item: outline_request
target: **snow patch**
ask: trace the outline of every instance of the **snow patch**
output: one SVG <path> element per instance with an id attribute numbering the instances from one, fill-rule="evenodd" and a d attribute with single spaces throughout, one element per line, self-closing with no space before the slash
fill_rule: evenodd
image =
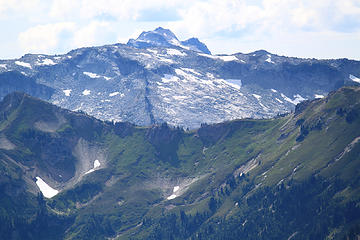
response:
<path id="1" fill-rule="evenodd" d="M 86 75 L 91 78 L 100 78 L 101 76 L 95 73 L 89 72 L 83 72 L 84 75 Z"/>
<path id="2" fill-rule="evenodd" d="M 167 50 L 167 54 L 171 55 L 180 56 L 186 56 L 187 54 L 180 51 L 176 49 L 167 49 L 166 52 Z"/>
<path id="3" fill-rule="evenodd" d="M 100 168 L 100 164 L 101 165 L 99 160 L 96 159 L 94 162 L 94 169 L 98 168 L 99 166 Z"/>
<path id="4" fill-rule="evenodd" d="M 52 188 L 39 177 L 36 177 L 36 183 L 43 195 L 47 198 L 51 198 L 58 194 L 59 191 Z"/>
<path id="5" fill-rule="evenodd" d="M 256 94 L 251 94 L 258 100 L 262 99 L 261 98 L 261 96 Z"/>
<path id="6" fill-rule="evenodd" d="M 151 55 L 146 53 L 141 53 L 143 52 L 139 53 L 139 54 L 148 58 L 151 58 Z"/>
<path id="7" fill-rule="evenodd" d="M 173 60 L 161 57 L 158 57 L 158 60 L 164 62 L 172 64 L 175 62 Z"/>
<path id="8" fill-rule="evenodd" d="M 90 95 L 91 91 L 87 89 L 86 89 L 81 93 L 86 96 L 86 95 Z"/>
<path id="9" fill-rule="evenodd" d="M 100 161 L 96 159 L 93 164 L 93 168 L 86 172 L 85 175 L 90 173 L 93 172 L 99 168 L 101 164 L 100 165 Z"/>
<path id="10" fill-rule="evenodd" d="M 224 81 L 226 81 L 228 85 L 233 86 L 231 87 L 238 89 L 239 91 L 242 85 L 242 83 L 240 79 L 227 79 Z"/>
<path id="11" fill-rule="evenodd" d="M 20 66 L 32 69 L 32 65 L 31 67 L 30 63 L 28 63 L 20 61 L 15 61 L 15 64 Z"/>
<path id="12" fill-rule="evenodd" d="M 49 59 L 42 59 L 42 62 L 37 62 L 36 65 L 41 65 L 39 66 L 48 65 L 56 65 L 56 64 L 53 60 Z"/>
<path id="13" fill-rule="evenodd" d="M 267 54 L 267 58 L 268 57 L 265 61 L 269 63 L 275 64 L 276 63 L 272 61 L 271 56 L 270 54 Z"/>
<path id="14" fill-rule="evenodd" d="M 322 98 L 324 98 L 324 95 L 316 94 L 313 96 L 317 99 Z"/>
<path id="15" fill-rule="evenodd" d="M 285 100 L 295 105 L 296 105 L 302 101 L 307 100 L 304 98 L 299 94 L 294 95 L 294 100 L 293 100 L 289 98 L 285 95 L 282 93 L 281 92 L 281 97 Z"/>
<path id="16" fill-rule="evenodd" d="M 189 98 L 187 96 L 173 96 L 174 99 L 179 101 Z"/>
<path id="17" fill-rule="evenodd" d="M 91 78 L 104 78 L 106 81 L 111 79 L 110 77 L 102 76 L 95 73 L 89 72 L 83 72 L 83 74 Z"/>
<path id="18" fill-rule="evenodd" d="M 237 84 L 231 82 L 225 81 L 227 85 L 228 85 L 238 90 L 240 90 L 241 86 Z"/>
<path id="19" fill-rule="evenodd" d="M 153 49 L 148 49 L 146 50 L 154 54 L 158 54 L 158 51 Z"/>
<path id="20" fill-rule="evenodd" d="M 108 77 L 99 75 L 95 73 L 89 72 L 83 72 L 83 74 L 91 78 L 97 79 L 95 78 L 104 78 L 105 80 L 109 80 L 112 78 Z"/>
<path id="21" fill-rule="evenodd" d="M 111 97 L 121 94 L 120 93 L 120 92 L 113 92 L 108 95 Z"/>
<path id="22" fill-rule="evenodd" d="M 224 56 L 218 56 L 218 58 L 224 61 L 234 61 L 238 60 L 236 56 L 229 55 L 231 56 L 226 55 Z"/>
<path id="23" fill-rule="evenodd" d="M 219 59 L 217 57 L 212 55 L 203 53 L 199 53 L 198 55 L 213 59 Z"/>
<path id="24" fill-rule="evenodd" d="M 223 56 L 216 55 L 212 55 L 201 53 L 198 54 L 200 55 L 208 58 L 215 59 L 219 59 L 223 61 L 235 61 L 239 59 L 235 56 L 231 55 L 221 55 Z"/>
<path id="25" fill-rule="evenodd" d="M 264 111 L 268 111 L 269 109 L 264 105 L 260 102 L 259 101 L 259 105 L 263 108 Z"/>
<path id="26" fill-rule="evenodd" d="M 180 187 L 178 186 L 174 186 L 173 190 L 173 194 L 168 197 L 167 196 L 167 200 L 171 200 L 176 198 L 177 196 L 178 195 L 174 194 L 180 190 Z"/>
<path id="27" fill-rule="evenodd" d="M 294 94 L 294 100 L 293 101 L 295 105 L 307 99 L 305 98 L 303 98 L 300 94 L 296 94 L 295 96 Z"/>
<path id="28" fill-rule="evenodd" d="M 7 69 L 7 65 L 5 64 L 0 64 L 0 68 L 2 68 Z"/>
<path id="29" fill-rule="evenodd" d="M 179 186 L 175 186 L 173 189 L 173 191 L 174 193 L 178 191 L 180 187 Z"/>
<path id="30" fill-rule="evenodd" d="M 360 83 L 360 78 L 359 78 L 355 76 L 350 74 L 349 77 L 352 81 Z"/>
<path id="31" fill-rule="evenodd" d="M 284 102 L 280 100 L 281 99 L 275 98 L 278 102 L 282 104 Z"/>
<path id="32" fill-rule="evenodd" d="M 167 198 L 167 200 L 171 200 L 176 198 L 177 196 L 174 194 L 173 194 Z"/>
<path id="33" fill-rule="evenodd" d="M 285 95 L 282 93 L 281 92 L 281 97 L 285 100 L 291 103 L 293 103 L 293 101 Z"/>
<path id="34" fill-rule="evenodd" d="M 70 94 L 72 90 L 70 89 L 65 89 L 67 90 L 63 90 L 63 92 L 65 95 L 66 96 L 70 96 Z"/>

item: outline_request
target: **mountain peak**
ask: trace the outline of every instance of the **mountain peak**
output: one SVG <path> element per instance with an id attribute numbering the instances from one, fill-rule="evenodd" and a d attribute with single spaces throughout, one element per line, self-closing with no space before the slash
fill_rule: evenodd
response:
<path id="1" fill-rule="evenodd" d="M 165 37 L 173 39 L 177 39 L 177 38 L 173 32 L 171 30 L 160 27 L 156 28 L 154 31 L 150 31 L 150 32 L 154 32 L 162 35 Z"/>
<path id="2" fill-rule="evenodd" d="M 255 55 L 260 56 L 270 54 L 268 51 L 261 49 L 256 51 L 255 51 L 251 53 L 248 53 L 252 55 L 257 54 Z"/>
<path id="3" fill-rule="evenodd" d="M 179 41 L 175 34 L 171 30 L 159 27 L 154 30 L 142 32 L 137 39 L 130 39 L 127 44 L 127 45 L 138 48 L 159 47 L 180 47 L 191 50 L 208 54 L 211 54 L 206 45 L 198 40 L 197 38 L 191 38 L 187 40 L 183 41 Z"/>
<path id="4" fill-rule="evenodd" d="M 193 37 L 181 42 L 183 45 L 188 47 L 192 50 L 205 53 L 206 54 L 211 54 L 211 53 L 205 44 L 201 42 L 198 38 Z"/>
<path id="5" fill-rule="evenodd" d="M 173 45 L 180 45 L 180 43 L 174 33 L 172 33 L 169 29 L 165 29 L 161 27 L 159 27 L 154 30 L 150 31 L 143 31 L 139 36 L 137 39 L 130 39 L 127 44 L 128 45 L 138 48 L 157 47 L 170 47 Z"/>

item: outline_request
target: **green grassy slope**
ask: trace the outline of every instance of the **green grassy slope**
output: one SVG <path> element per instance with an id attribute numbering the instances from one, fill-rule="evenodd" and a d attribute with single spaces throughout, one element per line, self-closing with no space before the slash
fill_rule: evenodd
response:
<path id="1" fill-rule="evenodd" d="M 303 103 L 297 106 L 295 113 L 269 120 L 244 119 L 212 125 L 203 125 L 200 129 L 188 132 L 164 125 L 148 128 L 139 128 L 130 124 L 101 122 L 88 116 L 63 110 L 22 94 L 9 95 L 0 105 L 0 135 L 12 143 L 12 148 L 0 141 L 0 185 L 4 190 L 1 196 L 0 214 L 2 222 L 19 221 L 22 227 L 18 228 L 13 224 L 4 225 L 0 231 L 8 236 L 25 236 L 36 239 L 47 238 L 82 239 L 261 239 L 353 239 L 360 233 L 360 183 L 360 88 L 346 87 L 332 93 L 326 98 Z M 34 176 L 40 176 L 62 191 L 52 199 L 43 199 L 34 183 Z M 79 170 L 83 165 L 103 155 L 101 168 L 84 176 L 85 169 Z M 37 232 L 29 226 L 40 226 L 45 223 L 47 227 L 39 228 Z M 174 186 L 179 186 L 179 190 L 173 193 Z M 177 196 L 172 199 L 167 199 L 172 194 Z"/>

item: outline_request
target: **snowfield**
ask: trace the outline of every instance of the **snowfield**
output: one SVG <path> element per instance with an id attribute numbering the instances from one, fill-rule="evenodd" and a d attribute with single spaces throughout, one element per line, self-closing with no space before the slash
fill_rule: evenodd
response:
<path id="1" fill-rule="evenodd" d="M 82 93 L 84 96 L 89 95 L 90 95 L 91 91 L 87 89 L 85 89 Z"/>
<path id="2" fill-rule="evenodd" d="M 275 64 L 276 63 L 272 61 L 271 56 L 270 54 L 267 54 L 267 58 L 268 57 L 265 61 L 269 63 Z"/>
<path id="3" fill-rule="evenodd" d="M 59 193 L 59 191 L 54 189 L 51 187 L 46 183 L 39 177 L 36 177 L 37 180 L 36 183 L 40 190 L 44 196 L 44 197 L 48 198 L 52 198 L 53 197 Z"/>
<path id="4" fill-rule="evenodd" d="M 296 105 L 301 102 L 305 100 L 306 100 L 306 99 L 302 97 L 302 96 L 298 94 L 294 95 L 294 100 L 291 99 L 282 93 L 281 92 L 281 96 L 284 100 L 289 102 L 295 105 Z"/>
<path id="5" fill-rule="evenodd" d="M 110 93 L 109 96 L 112 97 L 120 94 L 120 92 L 112 92 L 114 93 Z"/>
<path id="6" fill-rule="evenodd" d="M 235 56 L 231 55 L 211 55 L 207 54 L 199 53 L 200 56 L 203 56 L 208 58 L 217 59 L 227 62 L 228 61 L 236 61 L 239 59 Z"/>
<path id="7" fill-rule="evenodd" d="M 56 64 L 53 60 L 49 59 L 42 59 L 42 62 L 38 62 L 35 64 L 41 66 L 48 65 L 56 65 Z"/>
<path id="8" fill-rule="evenodd" d="M 350 74 L 349 77 L 352 81 L 360 83 L 360 78 L 359 78 L 355 76 Z"/>
<path id="9" fill-rule="evenodd" d="M 85 171 L 85 175 L 93 172 L 99 168 L 101 164 L 100 165 L 100 161 L 96 159 L 93 164 L 93 168 L 89 170 L 86 172 Z"/>
<path id="10" fill-rule="evenodd" d="M 32 69 L 32 67 L 30 63 L 28 63 L 20 61 L 15 61 L 15 64 L 20 66 Z"/>
<path id="11" fill-rule="evenodd" d="M 251 94 L 258 100 L 262 99 L 261 98 L 261 96 L 256 94 Z"/>
<path id="12" fill-rule="evenodd" d="M 174 194 L 180 190 L 180 187 L 178 186 L 174 186 L 173 190 L 173 194 L 168 197 L 167 196 L 167 200 L 171 200 L 176 198 L 177 196 L 178 195 Z"/>
<path id="13" fill-rule="evenodd" d="M 324 95 L 316 94 L 313 96 L 318 99 L 320 98 L 324 98 Z"/>
<path id="14" fill-rule="evenodd" d="M 100 78 L 101 76 L 95 73 L 89 72 L 83 72 L 83 74 L 91 78 Z"/>
<path id="15" fill-rule="evenodd" d="M 65 95 L 66 96 L 70 96 L 72 90 L 70 89 L 65 89 L 67 90 L 63 90 L 63 92 Z"/>

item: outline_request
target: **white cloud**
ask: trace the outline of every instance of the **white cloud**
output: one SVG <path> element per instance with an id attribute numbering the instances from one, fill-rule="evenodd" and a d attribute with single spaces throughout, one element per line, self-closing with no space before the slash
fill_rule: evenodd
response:
<path id="1" fill-rule="evenodd" d="M 341 21 L 347 20 L 345 22 L 351 24 L 351 21 L 357 21 L 349 18 L 351 16 L 356 16 L 360 19 L 360 5 L 358 0 L 331 1 L 327 0 L 264 0 L 261 2 L 257 1 L 241 0 L 234 1 L 232 0 L 211 0 L 207 1 L 197 1 L 185 8 L 179 9 L 179 13 L 183 20 L 169 24 L 186 35 L 199 35 L 206 37 L 220 33 L 235 33 L 239 31 L 262 32 L 271 34 L 272 30 L 295 31 L 309 30 L 322 31 L 332 29 Z"/>
<path id="2" fill-rule="evenodd" d="M 23 13 L 28 13 L 35 10 L 39 8 L 40 0 L 0 0 L 0 18 L 3 18 L 7 16 L 9 12 L 13 14 L 14 12 Z"/>
<path id="3" fill-rule="evenodd" d="M 149 9 L 156 9 L 164 7 L 169 8 L 173 7 L 175 8 L 181 6 L 185 4 L 184 2 L 191 2 L 188 0 L 174 0 L 170 1 L 156 0 L 148 1 L 150 0 L 120 0 L 122 1 L 114 0 L 81 0 L 77 1 L 71 0 L 53 0 L 51 9 L 50 14 L 53 17 L 72 17 L 76 16 L 85 19 L 90 19 L 100 15 L 109 15 L 119 20 L 135 20 L 138 18 L 142 11 Z"/>
<path id="4" fill-rule="evenodd" d="M 142 32 L 146 30 L 147 29 L 143 29 L 137 28 L 133 30 L 132 30 L 131 34 L 126 36 L 125 38 L 123 34 L 118 35 L 117 40 L 117 42 L 121 43 L 125 43 L 125 44 L 127 43 L 129 39 L 134 39 L 138 38 L 138 37 Z"/>
<path id="5" fill-rule="evenodd" d="M 63 19 L 69 16 L 73 16 L 73 18 L 78 18 L 79 16 L 79 11 L 81 4 L 80 6 L 81 1 L 67 0 L 53 0 L 50 9 L 49 16 L 58 19 Z"/>
<path id="6" fill-rule="evenodd" d="M 104 21 L 93 21 L 89 23 L 89 24 L 78 29 L 74 32 L 73 43 L 73 47 L 85 47 L 92 46 L 97 44 L 101 38 L 101 36 L 111 31 L 109 23 Z"/>
<path id="7" fill-rule="evenodd" d="M 329 53 L 337 50 L 342 43 L 352 44 L 353 49 L 358 48 L 354 44 L 360 33 L 360 0 L 220 0 L 174 0 L 168 1 L 156 0 L 8 0 L 0 0 L 0 26 L 3 32 L 1 42 L 0 51 L 4 55 L 19 54 L 19 44 L 25 53 L 31 51 L 51 53 L 72 50 L 70 48 L 113 43 L 117 41 L 126 42 L 130 37 L 136 38 L 141 31 L 153 29 L 158 26 L 169 27 L 181 40 L 190 37 L 198 37 L 206 43 L 214 53 L 229 53 L 239 51 L 248 51 L 261 48 L 272 49 L 282 49 L 278 42 L 282 42 L 284 47 L 280 52 L 284 52 L 286 46 L 299 46 L 310 49 L 316 54 L 319 48 L 302 44 L 300 38 L 318 43 L 317 39 L 326 37 L 339 40 L 339 44 L 331 45 Z M 347 49 L 350 57 L 356 55 Z M 18 41 L 14 41 L 14 37 L 18 37 Z M 244 46 L 250 47 L 244 50 Z"/>
<path id="8" fill-rule="evenodd" d="M 317 16 L 316 11 L 311 9 L 307 9 L 303 7 L 301 7 L 294 9 L 292 12 L 292 16 L 291 21 L 298 27 L 305 27 L 309 25 L 314 25 L 314 24 L 316 21 Z"/>
<path id="9" fill-rule="evenodd" d="M 61 22 L 59 23 L 40 25 L 30 28 L 24 32 L 20 33 L 18 39 L 20 45 L 25 52 L 38 53 L 46 53 L 53 50 L 58 46 L 60 34 L 65 31 L 73 31 L 75 28 L 75 24 L 70 22 Z"/>
<path id="10" fill-rule="evenodd" d="M 109 22 L 101 21 L 91 21 L 90 23 L 83 25 L 78 25 L 73 22 L 63 22 L 51 24 L 40 25 L 30 28 L 19 34 L 18 41 L 24 52 L 37 53 L 59 53 L 56 51 L 61 44 L 63 50 L 68 51 L 74 48 L 94 46 L 95 45 L 108 43 L 103 38 L 113 31 L 110 26 Z"/>

